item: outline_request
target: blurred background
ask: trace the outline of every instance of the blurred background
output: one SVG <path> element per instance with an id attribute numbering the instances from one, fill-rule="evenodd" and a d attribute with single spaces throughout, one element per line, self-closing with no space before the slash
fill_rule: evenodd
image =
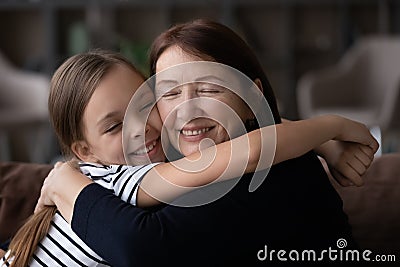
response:
<path id="1" fill-rule="evenodd" d="M 400 151 L 400 36 L 400 1 L 396 0 L 207 0 L 199 1 L 169 0 L 0 0 L 0 160 L 46 163 L 53 162 L 60 154 L 57 142 L 48 122 L 47 105 L 48 83 L 53 72 L 67 57 L 94 47 L 109 48 L 121 52 L 148 74 L 147 52 L 153 39 L 173 24 L 203 17 L 215 19 L 229 26 L 242 36 L 256 52 L 268 76 L 277 96 L 282 116 L 289 119 L 300 119 L 324 113 L 336 113 L 361 121 L 369 126 L 371 130 L 380 140 L 383 153 Z"/>

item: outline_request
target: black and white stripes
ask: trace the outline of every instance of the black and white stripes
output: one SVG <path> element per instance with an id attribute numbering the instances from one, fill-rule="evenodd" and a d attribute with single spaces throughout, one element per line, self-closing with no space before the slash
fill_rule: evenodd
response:
<path id="1" fill-rule="evenodd" d="M 35 267 L 38 266 L 64 266 L 68 267 L 83 266 L 110 266 L 98 255 L 83 242 L 72 230 L 70 226 L 64 219 L 58 211 L 54 217 L 48 233 L 45 238 L 41 241 L 32 258 L 29 266 Z M 157 163 L 148 165 L 138 166 L 114 165 L 102 165 L 90 163 L 80 163 L 79 165 L 82 173 L 86 175 L 102 186 L 113 191 L 115 195 L 119 197 L 124 201 L 136 206 L 136 197 L 138 185 L 143 177 L 150 169 L 154 167 Z M 9 254 L 9 251 L 0 261 L 0 267 L 9 266 L 9 262 L 5 261 Z"/>

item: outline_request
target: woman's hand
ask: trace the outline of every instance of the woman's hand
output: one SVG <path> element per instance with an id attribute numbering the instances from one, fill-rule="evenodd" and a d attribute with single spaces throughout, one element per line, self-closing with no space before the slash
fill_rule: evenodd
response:
<path id="1" fill-rule="evenodd" d="M 69 222 L 71 222 L 74 204 L 77 197 L 83 188 L 93 182 L 79 171 L 76 162 L 72 161 L 70 162 L 57 162 L 45 180 L 41 190 L 41 194 L 35 209 L 35 213 L 44 208 L 42 207 L 56 205 L 59 210 L 65 219 Z"/>

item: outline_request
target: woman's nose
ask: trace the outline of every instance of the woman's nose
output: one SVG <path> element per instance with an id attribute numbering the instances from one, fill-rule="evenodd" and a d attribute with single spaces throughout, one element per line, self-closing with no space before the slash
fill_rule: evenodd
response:
<path id="1" fill-rule="evenodd" d="M 194 98 L 198 97 L 196 89 L 192 84 L 183 84 L 181 88 L 182 91 L 183 101 L 187 101 Z"/>
<path id="2" fill-rule="evenodd" d="M 205 107 L 203 106 L 203 102 L 201 98 L 195 97 L 197 98 L 189 98 L 176 107 L 176 114 L 177 120 L 181 122 L 181 123 L 185 123 L 189 122 L 189 121 L 197 118 L 202 117 L 206 114 Z"/>
<path id="3" fill-rule="evenodd" d="M 193 85 L 189 84 L 184 84 L 186 85 L 182 85 L 182 95 L 180 103 L 175 108 L 176 116 L 179 121 L 185 121 L 185 122 L 189 121 L 194 118 L 194 117 L 200 113 L 199 111 L 198 104 L 196 100 L 198 97 L 197 93 Z"/>

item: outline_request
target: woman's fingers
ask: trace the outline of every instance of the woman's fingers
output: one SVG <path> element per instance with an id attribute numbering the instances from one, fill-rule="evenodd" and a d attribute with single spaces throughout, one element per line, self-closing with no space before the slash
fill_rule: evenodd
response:
<path id="1" fill-rule="evenodd" d="M 80 170 L 79 165 L 79 161 L 74 159 L 72 160 L 71 160 L 66 163 L 70 164 L 68 165 L 77 170 Z"/>
<path id="2" fill-rule="evenodd" d="M 58 168 L 62 166 L 63 162 L 59 161 L 55 163 L 54 168 Z"/>
<path id="3" fill-rule="evenodd" d="M 34 212 L 35 213 L 36 213 L 40 211 L 46 206 L 45 203 L 43 189 L 43 188 L 42 186 L 41 194 L 35 207 Z"/>
<path id="4" fill-rule="evenodd" d="M 46 185 L 44 183 L 41 190 L 41 193 L 37 203 L 35 207 L 34 213 L 36 213 L 40 211 L 46 206 L 48 206 L 48 201 L 46 197 L 45 189 Z"/>
<path id="5" fill-rule="evenodd" d="M 47 190 L 46 192 L 47 186 L 47 185 L 50 179 L 49 178 L 53 176 L 56 169 L 57 168 L 59 168 L 62 164 L 61 162 L 57 162 L 54 166 L 54 167 L 49 173 L 45 179 L 42 186 L 39 198 L 34 210 L 34 213 L 36 213 L 43 209 L 46 206 L 51 206 L 55 205 L 47 196 Z"/>

